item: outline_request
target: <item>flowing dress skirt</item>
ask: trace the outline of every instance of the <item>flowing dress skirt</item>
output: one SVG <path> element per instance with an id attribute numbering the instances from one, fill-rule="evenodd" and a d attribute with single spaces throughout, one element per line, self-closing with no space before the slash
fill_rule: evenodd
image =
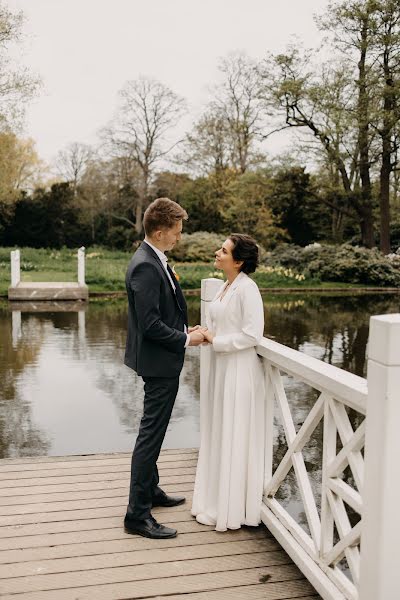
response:
<path id="1" fill-rule="evenodd" d="M 257 526 L 261 521 L 260 517 L 263 489 L 265 442 L 265 409 L 264 372 L 262 363 L 256 352 L 255 347 L 228 353 L 215 352 L 212 348 L 207 349 L 212 353 L 206 397 L 200 408 L 200 421 L 201 439 L 191 512 L 200 523 L 214 525 L 216 530 L 238 529 L 243 525 Z"/>

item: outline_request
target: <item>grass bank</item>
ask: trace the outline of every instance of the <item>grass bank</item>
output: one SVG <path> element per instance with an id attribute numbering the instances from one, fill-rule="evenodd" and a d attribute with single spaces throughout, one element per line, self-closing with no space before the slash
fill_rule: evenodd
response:
<path id="1" fill-rule="evenodd" d="M 21 248 L 21 281 L 77 281 L 77 254 L 76 250 L 64 248 L 60 250 Z M 116 292 L 125 290 L 125 271 L 131 257 L 130 252 L 114 251 L 96 247 L 86 249 L 86 280 L 91 292 Z M 294 288 L 298 289 L 307 288 L 344 288 L 367 287 L 358 285 L 332 282 L 322 282 L 316 279 L 305 278 L 302 274 L 282 267 L 260 267 L 253 276 L 260 288 Z M 174 265 L 182 288 L 187 290 L 201 288 L 201 279 L 209 277 L 222 277 L 222 273 L 215 270 L 212 260 L 208 263 L 179 263 L 171 260 L 171 265 Z M 6 295 L 10 282 L 10 252 L 13 248 L 0 248 L 0 295 Z"/>

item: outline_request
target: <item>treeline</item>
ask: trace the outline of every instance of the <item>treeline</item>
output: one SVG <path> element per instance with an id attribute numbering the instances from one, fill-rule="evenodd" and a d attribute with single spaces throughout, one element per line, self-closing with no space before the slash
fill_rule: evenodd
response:
<path id="1" fill-rule="evenodd" d="M 282 54 L 270 54 L 258 62 L 243 54 L 231 54 L 219 62 L 220 82 L 211 89 L 210 100 L 184 139 L 174 139 L 177 122 L 187 109 L 185 100 L 159 81 L 143 78 L 127 82 L 119 93 L 119 104 L 113 119 L 100 131 L 98 148 L 73 143 L 57 156 L 58 184 L 42 187 L 22 185 L 18 161 L 12 170 L 8 159 L 3 178 L 0 148 L 0 244 L 54 245 L 101 244 L 124 248 L 142 236 L 142 215 L 150 200 L 164 194 L 181 203 L 190 213 L 187 231 L 203 230 L 227 233 L 233 229 L 251 233 L 268 249 L 283 240 L 302 245 L 315 241 L 360 243 L 371 249 L 378 244 L 384 254 L 398 246 L 400 171 L 400 5 L 398 0 L 343 0 L 329 4 L 327 12 L 316 20 L 326 37 L 319 51 L 310 51 L 291 44 Z M 265 152 L 265 141 L 284 129 L 291 129 L 293 143 L 290 153 L 272 161 Z M 12 133 L 5 131 L 0 141 L 10 143 Z M 35 162 L 32 152 L 24 160 Z"/>
<path id="2" fill-rule="evenodd" d="M 302 246 L 316 241 L 334 243 L 349 241 L 354 244 L 361 244 L 358 222 L 354 216 L 344 215 L 340 238 L 335 227 L 335 214 L 319 197 L 320 192 L 318 178 L 307 173 L 303 167 L 291 167 L 262 168 L 242 174 L 233 171 L 226 173 L 223 185 L 212 176 L 195 178 L 166 171 L 156 175 L 150 191 L 150 199 L 165 195 L 179 202 L 189 212 L 189 219 L 184 226 L 185 232 L 205 231 L 226 234 L 235 231 L 249 232 L 267 249 L 271 249 L 281 242 L 289 242 Z M 127 182 L 123 183 L 115 177 L 116 165 L 100 164 L 98 168 L 103 177 L 98 181 L 91 172 L 90 185 L 84 181 L 76 186 L 68 182 L 53 184 L 49 190 L 39 188 L 29 195 L 23 191 L 14 203 L 0 202 L 0 245 L 13 246 L 50 247 L 54 248 L 99 245 L 121 249 L 130 249 L 135 241 L 143 237 L 135 230 L 132 212 L 132 199 L 136 197 L 136 189 Z M 391 227 L 391 246 L 393 250 L 400 246 L 400 218 Z M 110 179 L 104 178 L 107 165 Z"/>
<path id="3" fill-rule="evenodd" d="M 281 240 L 304 245 L 316 240 L 332 240 L 332 217 L 323 203 L 319 202 L 314 191 L 315 180 L 300 167 L 291 168 L 261 169 L 243 174 L 232 171 L 225 174 L 224 183 L 212 176 L 192 178 L 167 171 L 157 174 L 151 187 L 150 199 L 161 196 L 167 196 L 179 202 L 189 212 L 189 219 L 184 227 L 185 232 L 206 231 L 224 234 L 234 231 L 245 231 L 253 234 L 265 248 L 274 248 Z M 90 183 L 84 181 L 76 186 L 67 182 L 53 184 L 49 190 L 39 189 L 30 194 L 22 192 L 14 203 L 0 203 L 0 244 L 8 246 L 23 245 L 34 247 L 55 247 L 85 245 L 101 245 L 128 250 L 143 235 L 135 230 L 132 212 L 132 199 L 136 197 L 135 187 L 115 179 L 116 165 L 109 165 L 110 180 L 105 180 L 106 165 L 102 164 L 97 167 L 102 175 L 101 181 L 94 179 L 92 171 Z M 349 219 L 343 230 L 347 238 L 357 236 L 357 224 L 354 219 Z"/>

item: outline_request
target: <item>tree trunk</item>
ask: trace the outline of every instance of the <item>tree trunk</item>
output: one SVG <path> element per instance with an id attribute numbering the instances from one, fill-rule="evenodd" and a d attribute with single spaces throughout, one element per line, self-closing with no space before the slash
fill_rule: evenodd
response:
<path id="1" fill-rule="evenodd" d="M 391 162 L 391 155 L 390 140 L 385 140 L 384 138 L 382 146 L 382 162 L 380 174 L 380 250 L 385 254 L 389 254 L 391 249 L 390 242 L 390 184 Z"/>
<path id="2" fill-rule="evenodd" d="M 375 243 L 373 222 L 372 205 L 363 205 L 358 208 L 357 212 L 360 218 L 360 226 L 361 230 L 362 244 L 368 248 L 372 248 L 375 247 Z"/>
<path id="3" fill-rule="evenodd" d="M 383 64 L 385 80 L 383 108 L 383 125 L 381 133 L 382 143 L 382 161 L 380 173 L 380 248 L 384 254 L 390 253 L 390 190 L 391 158 L 392 151 L 391 144 L 393 114 L 393 80 L 391 76 L 389 64 L 389 51 L 385 49 L 383 57 Z"/>
<path id="4" fill-rule="evenodd" d="M 361 55 L 358 65 L 359 73 L 358 88 L 359 86 L 358 107 L 358 126 L 359 168 L 361 184 L 361 205 L 359 208 L 362 218 L 361 227 L 362 243 L 369 248 L 375 247 L 375 242 L 373 232 L 373 220 L 371 190 L 369 153 L 369 101 L 367 88 L 366 59 L 368 43 L 368 16 L 364 17 L 361 32 Z"/>
<path id="5" fill-rule="evenodd" d="M 136 206 L 135 213 L 135 230 L 138 235 L 142 234 L 143 226 L 143 222 L 142 224 L 144 210 L 143 209 L 147 200 L 148 196 L 149 180 L 150 174 L 147 165 L 145 165 L 142 170 L 143 176 L 143 180 L 139 190 Z"/>
<path id="6" fill-rule="evenodd" d="M 135 230 L 138 235 L 140 235 L 141 234 L 143 225 L 142 226 L 143 204 L 144 204 L 143 199 L 142 193 L 139 193 L 136 200 L 135 217 Z"/>

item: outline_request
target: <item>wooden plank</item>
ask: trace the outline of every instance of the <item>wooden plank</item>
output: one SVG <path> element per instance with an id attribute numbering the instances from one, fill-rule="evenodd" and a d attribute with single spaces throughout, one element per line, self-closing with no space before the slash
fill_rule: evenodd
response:
<path id="1" fill-rule="evenodd" d="M 326 491 L 328 487 L 328 466 L 336 455 L 336 448 L 337 430 L 330 407 L 330 403 L 326 402 L 324 409 L 323 438 L 322 471 L 321 500 L 321 540 L 320 545 L 321 551 L 320 553 L 323 560 L 324 555 L 330 551 L 333 546 L 334 522 L 332 512 L 326 495 Z"/>
<path id="2" fill-rule="evenodd" d="M 288 442 L 288 449 L 279 464 L 265 489 L 264 494 L 273 496 L 279 488 L 282 482 L 289 472 L 293 464 L 292 460 L 294 452 L 301 452 L 319 423 L 323 415 L 326 395 L 321 393 L 317 401 L 314 405 L 291 443 Z"/>
<path id="3" fill-rule="evenodd" d="M 51 484 L 34 486 L 24 486 L 12 488 L 0 488 L 0 497 L 15 497 L 19 495 L 25 496 L 29 495 L 59 492 L 78 491 L 78 490 L 85 491 L 119 488 L 123 485 L 129 485 L 129 477 L 127 473 L 125 477 L 114 480 L 106 481 L 82 483 Z M 160 477 L 160 486 L 166 485 L 189 483 L 193 484 L 195 479 L 194 475 L 182 475 L 184 476 Z"/>
<path id="4" fill-rule="evenodd" d="M 167 562 L 183 560 L 193 560 L 198 558 L 239 555 L 260 552 L 272 553 L 281 551 L 279 544 L 271 538 L 263 539 L 250 539 L 242 541 L 231 541 L 172 548 L 157 548 L 145 550 L 138 550 L 129 552 L 109 553 L 98 554 L 93 556 L 86 556 L 83 565 L 81 557 L 65 558 L 51 560 L 29 561 L 12 564 L 0 565 L 0 579 L 5 579 L 11 577 L 24 577 L 30 575 L 70 572 L 100 568 L 105 568 Z"/>
<path id="5" fill-rule="evenodd" d="M 54 546 L 68 544 L 79 544 L 92 541 L 100 541 L 124 539 L 129 534 L 125 534 L 120 518 L 117 523 L 112 527 L 105 529 L 97 529 L 81 530 L 70 532 L 65 532 L 50 534 L 41 534 L 0 538 L 0 551 L 4 550 L 13 549 L 34 548 L 44 546 Z M 179 533 L 189 533 L 210 530 L 212 526 L 203 525 L 198 523 L 194 519 L 190 522 L 180 522 L 178 527 Z M 168 517 L 166 518 L 164 525 L 169 525 Z"/>
<path id="6" fill-rule="evenodd" d="M 31 523 L 48 523 L 58 521 L 66 521 L 86 519 L 91 519 L 115 516 L 124 516 L 127 504 L 127 499 L 111 498 L 104 501 L 113 500 L 101 507 L 97 501 L 94 506 L 93 501 L 84 502 L 82 501 L 75 502 L 76 510 L 68 510 L 69 503 L 56 503 L 56 506 L 61 505 L 58 511 L 52 503 L 28 505 L 34 508 L 40 506 L 42 510 L 33 510 L 24 514 L 16 513 L 12 506 L 6 507 L 1 507 L 9 509 L 9 514 L 0 515 L 0 527 L 11 525 L 23 525 Z M 186 502 L 173 508 L 169 507 L 153 507 L 152 514 L 157 518 L 163 518 L 163 515 L 171 513 L 171 509 L 175 512 L 190 510 L 192 499 L 192 494 L 185 493 Z M 47 511 L 46 506 L 48 506 L 53 510 Z"/>
<path id="7" fill-rule="evenodd" d="M 106 472 L 94 473 L 90 471 L 80 474 L 72 474 L 64 475 L 63 473 L 57 472 L 49 476 L 42 476 L 27 478 L 28 477 L 0 479 L 2 488 L 7 489 L 22 487 L 26 486 L 30 487 L 48 485 L 54 485 L 73 484 L 85 482 L 124 480 L 130 477 L 130 470 L 125 469 L 118 470 L 111 470 Z M 184 475 L 190 475 L 194 478 L 196 470 L 195 466 L 187 468 L 159 469 L 160 480 L 173 479 L 180 478 Z"/>
<path id="8" fill-rule="evenodd" d="M 140 599 L 163 595 L 191 593 L 198 591 L 214 590 L 220 588 L 259 584 L 262 577 L 268 576 L 271 583 L 277 581 L 285 581 L 290 588 L 290 581 L 303 578 L 295 565 L 281 565 L 279 566 L 263 567 L 248 569 L 239 569 L 231 571 L 186 575 L 157 579 L 141 580 L 135 581 L 134 585 L 130 582 L 94 585 L 57 590 L 57 600 L 90 600 L 127 599 Z M 20 594 L 19 598 L 25 600 L 54 600 L 54 590 L 42 591 L 42 590 Z M 2 600 L 16 600 L 14 594 L 2 593 Z"/>
<path id="9" fill-rule="evenodd" d="M 68 491 L 60 492 L 36 493 L 31 495 L 9 496 L 0 497 L 0 506 L 31 504 L 38 502 L 53 502 L 69 500 L 74 500 L 95 499 L 118 496 L 127 500 L 130 486 L 126 484 L 121 487 L 108 487 L 105 489 L 98 489 L 97 485 L 95 489 L 66 492 Z M 187 491 L 193 491 L 193 483 L 186 483 L 184 484 L 163 484 L 162 486 L 165 491 L 169 493 L 181 493 Z"/>
<path id="10" fill-rule="evenodd" d="M 264 337 L 256 349 L 258 354 L 267 359 L 269 363 L 282 371 L 295 377 L 298 381 L 303 381 L 315 389 L 326 392 L 347 405 L 364 414 L 366 413 L 367 395 L 367 380 L 301 352 Z"/>
<path id="11" fill-rule="evenodd" d="M 354 511 L 361 515 L 363 510 L 363 505 L 361 495 L 349 485 L 341 479 L 337 478 L 331 479 L 328 480 L 328 485 L 330 489 L 344 500 L 348 505 L 352 507 Z"/>
<path id="12" fill-rule="evenodd" d="M 345 594 L 342 594 L 335 584 L 333 584 L 329 577 L 329 573 L 322 571 L 318 562 L 318 558 L 307 552 L 287 528 L 275 515 L 264 503 L 261 509 L 261 516 L 264 523 L 267 523 L 269 529 L 277 540 L 300 568 L 309 581 L 315 588 L 315 590 L 323 596 L 324 600 L 349 600 Z"/>
<path id="13" fill-rule="evenodd" d="M 350 439 L 342 448 L 328 468 L 328 473 L 330 477 L 338 477 L 345 469 L 349 462 L 348 457 L 353 452 L 357 453 L 365 446 L 365 439 L 366 419 L 363 421 Z"/>
<path id="14" fill-rule="evenodd" d="M 130 459 L 132 455 L 132 451 L 128 452 L 122 452 L 99 454 L 71 455 L 65 456 L 39 456 L 15 458 L 9 458 L 1 459 L 0 464 L 3 465 L 13 465 L 35 463 L 35 464 L 42 463 L 67 462 L 94 460 L 119 459 L 124 457 Z M 184 448 L 182 449 L 163 449 L 160 454 L 160 459 L 165 456 L 180 456 L 186 454 L 198 454 L 198 448 Z"/>
<path id="15" fill-rule="evenodd" d="M 122 527 L 123 518 L 125 513 L 125 510 L 120 510 L 118 515 L 98 518 L 91 518 L 76 520 L 62 520 L 51 522 L 23 524 L 7 525 L 0 527 L 0 545 L 2 540 L 6 538 L 12 538 L 28 536 L 42 535 L 62 533 L 78 531 L 87 531 L 95 529 L 99 531 L 106 529 Z M 164 513 L 163 519 L 169 523 L 191 522 L 193 523 L 195 519 L 187 508 L 186 511 L 175 511 L 171 507 L 169 512 Z"/>
<path id="16" fill-rule="evenodd" d="M 102 540 L 87 542 L 53 545 L 31 548 L 6 550 L 0 553 L 0 564 L 5 564 L 41 560 L 45 560 L 76 557 L 84 557 L 108 553 L 131 552 L 138 550 L 144 550 L 162 548 L 188 547 L 196 545 L 219 543 L 225 541 L 256 539 L 264 539 L 269 535 L 266 529 L 261 527 L 254 531 L 250 531 L 248 527 L 237 530 L 224 532 L 208 531 L 197 531 L 197 533 L 181 533 L 175 538 L 164 540 L 153 540 L 142 537 L 126 534 L 118 539 Z"/>
<path id="17" fill-rule="evenodd" d="M 17 470 L 13 470 L 9 468 L 0 471 L 0 481 L 6 481 L 10 479 L 17 479 L 46 477 L 53 476 L 51 477 L 77 475 L 90 473 L 130 472 L 131 460 L 118 461 L 116 459 L 112 465 L 111 461 L 94 465 L 84 464 L 84 466 L 75 467 L 75 465 L 66 467 L 60 467 L 55 463 L 52 468 L 40 469 L 25 468 Z M 159 471 L 164 473 L 169 470 L 184 468 L 196 467 L 197 463 L 197 457 L 186 460 L 163 461 L 157 463 Z M 39 465 L 34 466 L 39 467 Z"/>
<path id="18" fill-rule="evenodd" d="M 285 582 L 269 583 L 268 585 L 260 584 L 245 586 L 241 586 L 234 588 L 227 588 L 220 590 L 201 592 L 197 592 L 193 594 L 177 595 L 172 595 L 168 596 L 168 600 L 257 600 L 261 599 L 266 600 L 289 600 L 293 599 L 300 600 L 320 600 L 320 596 L 316 595 L 311 595 L 304 596 L 304 593 L 310 590 L 310 586 L 306 580 L 290 581 L 290 586 Z M 156 598 L 163 598 L 159 596 Z"/>
<path id="19" fill-rule="evenodd" d="M 345 549 L 350 546 L 358 545 L 360 541 L 362 525 L 362 521 L 359 521 L 347 535 L 340 540 L 324 558 L 326 565 L 330 565 L 337 562 L 341 560 L 345 554 Z"/>
<path id="20" fill-rule="evenodd" d="M 31 576 L 19 577 L 0 580 L 0 593 L 17 594 L 45 590 L 57 590 L 104 584 L 116 584 L 130 581 L 134 582 L 154 579 L 155 573 L 155 563 L 136 565 L 134 569 L 129 565 L 109 568 L 105 567 L 89 570 L 51 574 L 38 574 Z M 172 561 L 156 564 L 156 575 L 158 579 L 208 573 L 214 573 L 222 571 L 235 571 L 239 569 L 251 569 L 261 567 L 274 567 L 291 564 L 291 560 L 284 551 L 270 553 L 262 552 L 240 555 L 200 558 L 193 560 Z"/>
<path id="21" fill-rule="evenodd" d="M 345 408 L 342 404 L 332 398 L 330 403 L 331 409 L 338 431 L 343 446 L 346 446 L 355 434 L 352 427 L 351 423 Z M 347 458 L 359 492 L 362 494 L 362 490 L 364 471 L 364 460 L 361 451 L 350 451 Z"/>
<path id="22" fill-rule="evenodd" d="M 65 460 L 70 457 L 58 457 L 57 461 L 46 462 L 42 461 L 22 463 L 24 462 L 13 463 L 9 463 L 7 459 L 0 459 L 0 477 L 4 473 L 12 472 L 17 473 L 23 473 L 28 471 L 47 470 L 51 471 L 61 469 L 71 469 L 86 468 L 90 469 L 98 467 L 114 467 L 118 465 L 130 467 L 131 459 L 131 455 L 117 454 L 114 459 L 107 456 L 103 459 L 95 455 L 84 460 L 75 461 Z M 177 455 L 161 454 L 156 462 L 160 467 L 167 463 L 171 463 L 191 461 L 197 461 L 198 456 L 198 452 L 193 452 Z"/>
<path id="23" fill-rule="evenodd" d="M 47 522 L 55 520 L 59 520 L 57 513 L 61 513 L 65 519 L 73 518 L 74 513 L 78 514 L 88 510 L 91 514 L 96 515 L 96 511 L 104 508 L 119 507 L 125 511 L 128 500 L 128 490 L 124 494 L 113 497 L 97 498 L 95 503 L 92 499 L 84 499 L 65 501 L 12 505 L 4 506 L 0 506 L 0 524 L 14 524 L 14 521 L 7 522 L 7 519 L 16 519 L 16 524 L 20 524 L 32 522 Z M 186 503 L 175 508 L 175 510 L 185 510 L 192 501 L 193 491 L 187 491 L 182 494 L 186 499 Z M 169 508 L 157 507 L 152 510 L 158 513 L 172 510 Z"/>

